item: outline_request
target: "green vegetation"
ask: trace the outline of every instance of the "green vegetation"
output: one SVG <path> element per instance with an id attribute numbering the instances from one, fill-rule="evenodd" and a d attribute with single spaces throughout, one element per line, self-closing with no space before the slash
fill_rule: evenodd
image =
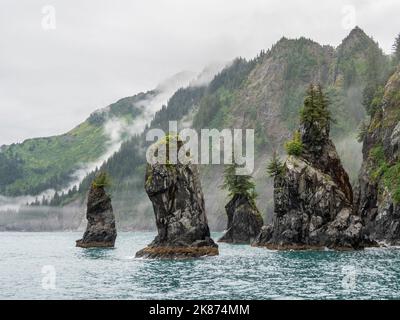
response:
<path id="1" fill-rule="evenodd" d="M 164 106 L 155 116 L 150 125 L 146 128 L 144 133 L 133 137 L 122 144 L 120 150 L 113 155 L 98 168 L 89 174 L 83 179 L 78 188 L 65 194 L 58 195 L 58 199 L 55 201 L 51 200 L 53 205 L 58 205 L 55 203 L 68 203 L 72 201 L 79 200 L 83 202 L 92 182 L 100 172 L 107 172 L 113 183 L 109 189 L 109 193 L 113 195 L 114 205 L 120 218 L 126 221 L 131 221 L 136 218 L 132 216 L 132 203 L 142 203 L 147 198 L 144 193 L 143 182 L 143 178 L 145 175 L 147 164 L 144 151 L 152 142 L 146 141 L 145 136 L 148 130 L 155 128 L 161 128 L 166 132 L 168 129 L 168 120 L 180 120 L 191 111 L 194 106 L 198 104 L 204 92 L 204 87 L 189 88 L 179 89 L 169 100 L 167 106 Z M 145 210 L 140 214 L 145 216 L 153 214 L 151 210 L 147 211 Z M 167 141 L 168 137 L 164 140 Z"/>
<path id="2" fill-rule="evenodd" d="M 251 175 L 236 175 L 236 168 L 239 167 L 235 164 L 225 166 L 224 175 L 224 182 L 222 186 L 223 189 L 228 190 L 230 198 L 236 195 L 242 195 L 247 196 L 250 200 L 254 201 L 257 196 L 255 190 L 255 184 Z"/>
<path id="3" fill-rule="evenodd" d="M 393 52 L 394 62 L 395 64 L 399 64 L 400 62 L 400 33 L 396 38 L 393 47 Z"/>
<path id="4" fill-rule="evenodd" d="M 310 74 L 314 68 L 324 60 L 324 53 L 321 49 L 318 44 L 309 39 L 302 37 L 299 39 L 293 40 L 283 39 L 276 45 L 283 53 L 287 64 L 286 65 L 285 72 L 284 76 L 286 81 L 290 81 L 296 79 L 308 81 Z M 286 47 L 283 50 L 282 46 Z"/>
<path id="5" fill-rule="evenodd" d="M 300 120 L 301 124 L 309 124 L 313 125 L 317 122 L 319 127 L 324 128 L 330 125 L 331 120 L 331 115 L 328 106 L 329 102 L 320 85 L 314 86 L 315 85 L 310 85 L 307 91 L 307 94 L 304 101 L 304 105 L 300 112 Z"/>
<path id="6" fill-rule="evenodd" d="M 91 114 L 87 120 L 90 124 L 94 125 L 99 126 L 104 124 L 108 118 L 115 118 L 124 119 L 129 122 L 134 119 L 141 114 L 140 108 L 136 107 L 135 104 L 140 102 L 140 101 L 149 99 L 157 93 L 153 91 L 149 91 L 145 93 L 140 93 L 132 97 L 123 98 L 112 104 L 107 107 L 107 109 L 101 109 L 96 111 Z"/>
<path id="7" fill-rule="evenodd" d="M 226 120 L 228 113 L 227 111 L 229 106 L 232 101 L 232 92 L 223 88 L 221 88 L 214 93 L 210 95 L 208 95 L 201 101 L 199 109 L 202 111 L 197 113 L 194 119 L 194 126 L 197 128 L 218 128 L 222 127 Z"/>
<path id="8" fill-rule="evenodd" d="M 331 120 L 331 114 L 328 108 L 329 102 L 320 85 L 314 86 L 315 85 L 310 85 L 307 91 L 303 106 L 300 110 L 300 123 L 310 130 L 311 136 L 315 141 L 319 141 L 320 138 L 329 131 Z M 285 149 L 289 155 L 300 156 L 303 151 L 303 144 L 300 132 L 296 131 L 294 132 L 293 139 L 285 143 Z"/>
<path id="9" fill-rule="evenodd" d="M 267 172 L 268 176 L 273 177 L 279 176 L 283 173 L 284 167 L 283 163 L 280 159 L 279 156 L 276 151 L 274 151 L 272 157 L 268 163 L 267 166 Z"/>
<path id="10" fill-rule="evenodd" d="M 302 154 L 303 150 L 303 144 L 301 138 L 300 132 L 299 131 L 295 131 L 292 140 L 286 142 L 285 145 L 286 153 L 287 151 L 288 155 L 299 156 Z"/>
<path id="11" fill-rule="evenodd" d="M 283 38 L 273 48 L 271 52 L 277 54 L 277 62 L 283 63 L 285 67 L 284 74 L 284 86 L 282 94 L 281 108 L 283 117 L 289 129 L 292 130 L 298 125 L 298 111 L 304 98 L 304 92 L 308 83 L 313 79 L 316 70 L 320 68 L 324 65 L 330 64 L 331 62 L 326 54 L 327 49 L 308 39 L 302 38 L 294 40 L 290 40 Z"/>
<path id="12" fill-rule="evenodd" d="M 369 155 L 373 163 L 373 165 L 375 169 L 371 171 L 371 177 L 373 181 L 377 181 L 385 172 L 387 170 L 388 166 L 386 162 L 383 146 L 381 145 L 377 145 L 370 150 Z"/>
<path id="13" fill-rule="evenodd" d="M 400 203 L 400 162 L 399 162 L 394 165 L 388 168 L 384 172 L 384 173 L 383 177 L 386 188 L 388 188 L 391 192 L 393 199 L 396 204 Z"/>
<path id="14" fill-rule="evenodd" d="M 360 125 L 358 129 L 357 137 L 357 141 L 360 143 L 361 143 L 365 140 L 364 139 L 368 132 L 369 126 L 364 120 Z"/>
<path id="15" fill-rule="evenodd" d="M 369 154 L 373 164 L 373 170 L 371 170 L 371 179 L 376 182 L 382 180 L 383 184 L 390 192 L 392 196 L 395 203 L 400 203 L 400 161 L 399 161 L 393 165 L 388 164 L 385 158 L 384 150 L 382 145 L 378 145 L 371 149 Z"/>
<path id="16" fill-rule="evenodd" d="M 0 193 L 5 195 L 16 196 L 26 194 L 38 194 L 44 190 L 54 188 L 65 186 L 69 183 L 73 172 L 78 169 L 80 164 L 94 161 L 104 153 L 106 148 L 105 144 L 107 140 L 102 127 L 93 125 L 88 122 L 85 122 L 68 133 L 64 135 L 47 138 L 40 138 L 27 140 L 20 144 L 15 144 L 5 147 L 1 156 L 0 163 Z M 8 159 L 8 161 L 1 161 L 4 159 Z"/>
<path id="17" fill-rule="evenodd" d="M 193 126 L 198 129 L 201 128 L 221 128 L 229 122 L 229 110 L 234 100 L 234 93 L 244 82 L 246 78 L 255 65 L 256 60 L 247 61 L 240 58 L 241 59 L 236 59 L 230 67 L 223 70 L 213 79 L 207 89 L 207 93 L 201 101 L 200 103 L 199 110 L 194 117 Z"/>
<path id="18" fill-rule="evenodd" d="M 366 110 L 369 116 L 373 116 L 380 106 L 383 96 L 384 89 L 384 85 L 389 77 L 393 70 L 391 69 L 386 57 L 382 56 L 381 49 L 371 48 L 367 52 L 367 68 L 365 74 L 366 80 L 366 84 L 363 93 L 362 103 Z"/>
<path id="19" fill-rule="evenodd" d="M 165 131 L 168 131 L 168 120 L 179 120 L 190 111 L 193 107 L 197 105 L 203 96 L 205 92 L 205 87 L 190 87 L 178 89 L 174 95 L 169 99 L 167 106 L 163 106 L 160 111 L 157 111 L 151 124 L 151 127 L 155 128 L 159 128 Z"/>
<path id="20" fill-rule="evenodd" d="M 166 165 L 167 169 L 174 169 L 175 165 L 174 164 L 170 162 L 170 152 L 173 151 L 178 152 L 179 148 L 181 147 L 183 143 L 181 139 L 178 134 L 174 133 L 168 133 L 160 140 L 157 143 L 158 146 L 165 145 L 165 157 Z M 160 149 L 157 149 L 156 153 L 158 153 Z"/>
<path id="21" fill-rule="evenodd" d="M 111 181 L 109 176 L 106 172 L 102 171 L 103 172 L 98 173 L 94 180 L 93 179 L 92 186 L 95 188 L 107 188 L 111 186 Z"/>
<path id="22" fill-rule="evenodd" d="M 362 102 L 365 108 L 368 115 L 373 117 L 377 110 L 378 111 L 381 106 L 384 92 L 384 87 L 376 84 L 370 84 L 365 87 L 365 88 L 363 92 L 363 102 Z"/>
<path id="23" fill-rule="evenodd" d="M 220 72 L 208 86 L 179 89 L 154 117 L 150 126 L 145 129 L 145 133 L 132 138 L 125 142 L 119 150 L 99 168 L 90 173 L 74 191 L 58 195 L 57 202 L 62 204 L 84 198 L 95 176 L 102 171 L 107 171 L 114 182 L 109 191 L 114 195 L 115 203 L 119 206 L 116 211 L 130 219 L 132 215 L 132 203 L 139 203 L 146 198 L 143 189 L 143 179 L 146 168 L 145 150 L 151 142 L 144 141 L 144 134 L 151 128 L 158 128 L 168 131 L 168 120 L 193 120 L 192 126 L 197 129 L 202 128 L 242 127 L 255 129 L 256 155 L 262 155 L 274 149 L 281 136 L 289 130 L 293 131 L 299 124 L 299 110 L 303 103 L 308 84 L 317 79 L 324 85 L 326 97 L 331 101 L 330 108 L 337 122 L 332 124 L 332 132 L 341 137 L 350 135 L 365 116 L 365 112 L 361 105 L 361 93 L 366 83 L 368 68 L 366 53 L 371 48 L 379 49 L 376 43 L 361 31 L 357 29 L 337 50 L 329 46 L 323 46 L 304 38 L 294 40 L 282 39 L 270 50 L 249 61 L 238 59 L 231 65 Z M 24 160 L 15 155 L 7 154 L 8 161 L 0 162 L 0 166 L 8 167 L 25 168 Z M 302 154 L 302 142 L 299 136 L 289 146 L 289 153 Z M 119 103 L 127 118 L 135 117 L 129 111 L 133 101 L 122 99 Z M 90 117 L 89 124 L 95 127 L 103 123 L 103 113 L 95 113 Z M 208 168 L 201 173 L 208 178 L 216 172 L 212 168 Z M 382 54 L 377 51 L 378 63 L 385 62 Z M 67 175 L 59 180 L 63 183 L 68 179 Z M 304 120 L 309 118 L 305 113 Z M 72 162 L 78 164 L 79 159 Z M 42 153 L 47 155 L 46 149 Z M 151 211 L 145 213 L 153 215 Z M 119 108 L 114 108 L 117 113 Z"/>
<path id="24" fill-rule="evenodd" d="M 107 150 L 108 137 L 104 131 L 104 122 L 109 117 L 116 117 L 129 123 L 142 112 L 140 108 L 134 107 L 135 103 L 153 94 L 149 92 L 140 94 L 136 96 L 122 99 L 105 109 L 95 112 L 84 122 L 66 134 L 45 138 L 30 139 L 18 144 L 3 147 L 0 156 L 0 193 L 9 196 L 16 196 L 29 194 L 36 195 L 48 189 L 60 189 L 66 186 L 71 182 L 73 173 L 85 164 L 98 160 Z"/>

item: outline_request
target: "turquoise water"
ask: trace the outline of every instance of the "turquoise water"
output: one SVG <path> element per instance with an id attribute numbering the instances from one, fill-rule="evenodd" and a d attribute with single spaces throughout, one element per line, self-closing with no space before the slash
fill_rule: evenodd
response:
<path id="1" fill-rule="evenodd" d="M 134 254 L 153 239 L 155 233 L 119 233 L 115 249 L 84 249 L 75 247 L 74 243 L 82 234 L 74 232 L 62 232 L 58 233 L 0 233 L 0 299 L 7 299 L 363 299 L 380 298 L 387 299 L 400 298 L 400 249 L 371 249 L 359 252 L 308 251 L 302 252 L 280 252 L 240 245 L 220 244 L 220 256 L 184 261 L 148 260 L 135 259 Z M 221 234 L 213 234 L 215 239 Z"/>

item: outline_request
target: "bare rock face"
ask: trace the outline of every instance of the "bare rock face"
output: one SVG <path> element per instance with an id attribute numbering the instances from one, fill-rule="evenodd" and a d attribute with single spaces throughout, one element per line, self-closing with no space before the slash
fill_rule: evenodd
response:
<path id="1" fill-rule="evenodd" d="M 87 206 L 87 212 L 86 216 L 88 221 L 86 231 L 85 231 L 82 239 L 76 241 L 76 246 L 85 248 L 92 247 L 114 247 L 115 242 L 117 235 L 115 224 L 115 219 L 111 202 L 111 198 L 106 193 L 103 187 L 95 187 L 93 184 L 89 192 Z"/>
<path id="2" fill-rule="evenodd" d="M 400 111 L 400 67 L 396 72 L 391 76 L 386 85 L 380 101 L 365 131 L 363 143 L 363 162 L 359 177 L 359 182 L 356 192 L 355 203 L 358 211 L 362 218 L 367 230 L 371 237 L 377 241 L 385 243 L 389 245 L 400 245 Z"/>
<path id="3" fill-rule="evenodd" d="M 227 231 L 219 241 L 221 242 L 234 243 L 252 243 L 256 237 L 260 232 L 263 225 L 263 220 L 261 215 L 254 203 L 247 196 L 241 195 L 235 195 L 225 207 L 228 218 L 228 224 Z"/>
<path id="4" fill-rule="evenodd" d="M 371 243 L 364 233 L 364 228 L 361 218 L 354 213 L 352 188 L 347 174 L 342 166 L 334 145 L 329 138 L 329 121 L 304 121 L 300 128 L 301 139 L 303 147 L 300 156 L 289 156 L 283 166 L 282 172 L 274 178 L 274 220 L 273 225 L 264 227 L 253 244 L 257 246 L 265 246 L 272 249 L 320 249 L 326 247 L 339 250 L 360 249 Z"/>
<path id="5" fill-rule="evenodd" d="M 158 233 L 152 244 L 136 253 L 136 257 L 155 258 L 185 258 L 218 255 L 218 247 L 211 238 L 205 211 L 203 194 L 200 183 L 198 169 L 196 165 L 190 164 L 185 165 L 181 164 L 172 165 L 158 164 L 148 164 L 146 172 L 145 183 L 145 189 L 153 205 Z"/>

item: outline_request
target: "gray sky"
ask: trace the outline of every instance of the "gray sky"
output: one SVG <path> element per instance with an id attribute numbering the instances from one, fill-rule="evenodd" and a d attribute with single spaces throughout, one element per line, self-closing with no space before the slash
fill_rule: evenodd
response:
<path id="1" fill-rule="evenodd" d="M 227 61 L 239 56 L 252 58 L 262 49 L 267 49 L 283 35 L 290 38 L 304 36 L 324 44 L 338 45 L 356 23 L 376 40 L 386 52 L 390 52 L 395 37 L 400 31 L 398 20 L 400 12 L 400 0 L 326 0 L 322 1 L 308 0 L 151 0 L 87 0 L 77 1 L 1 0 L 0 7 L 0 145 L 19 141 L 31 137 L 59 134 L 69 130 L 87 117 L 93 110 L 107 105 L 120 98 L 153 88 L 161 81 L 180 71 L 186 70 L 199 71 L 209 63 Z M 46 4 L 55 7 L 56 29 L 44 30 L 41 22 L 45 16 L 41 11 Z"/>

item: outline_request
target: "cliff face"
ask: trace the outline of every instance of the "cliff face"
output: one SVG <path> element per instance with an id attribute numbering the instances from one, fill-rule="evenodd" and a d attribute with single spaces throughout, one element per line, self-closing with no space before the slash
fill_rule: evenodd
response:
<path id="1" fill-rule="evenodd" d="M 88 194 L 87 213 L 86 217 L 88 221 L 86 230 L 82 238 L 76 242 L 76 247 L 113 247 L 117 236 L 117 233 L 115 225 L 115 219 L 111 202 L 111 198 L 106 193 L 103 187 L 95 187 L 93 184 Z"/>
<path id="2" fill-rule="evenodd" d="M 289 156 L 283 166 L 281 173 L 275 176 L 274 183 L 274 221 L 272 226 L 264 227 L 254 244 L 276 249 L 296 249 L 319 248 L 325 247 L 344 250 L 349 249 L 358 249 L 369 243 L 368 239 L 364 238 L 363 227 L 360 217 L 354 214 L 352 205 L 353 197 L 352 190 L 347 173 L 342 166 L 334 145 L 329 137 L 330 127 L 328 114 L 324 115 L 325 109 L 320 110 L 321 115 L 315 116 L 316 110 L 314 106 L 308 111 L 311 119 L 302 121 L 300 132 L 302 147 L 300 154 Z M 316 101 L 314 96 L 308 101 Z M 319 105 L 321 101 L 317 101 L 315 106 Z"/>
<path id="3" fill-rule="evenodd" d="M 376 95 L 376 108 L 369 124 L 365 129 L 363 144 L 363 162 L 359 178 L 359 184 L 356 195 L 356 205 L 368 231 L 374 239 L 392 244 L 400 244 L 400 238 L 400 147 L 400 69 L 398 69 L 389 79 L 382 93 Z"/>
<path id="4" fill-rule="evenodd" d="M 211 238 L 205 211 L 204 198 L 199 178 L 198 169 L 196 165 L 190 164 L 185 165 L 181 164 L 171 165 L 160 164 L 148 164 L 145 179 L 145 189 L 153 205 L 158 234 L 152 243 L 147 247 L 137 253 L 136 257 L 159 258 L 178 258 L 195 257 L 218 254 L 218 247 Z"/>
<path id="5" fill-rule="evenodd" d="M 219 240 L 220 242 L 237 243 L 252 243 L 259 233 L 263 224 L 263 219 L 254 202 L 244 195 L 235 195 L 225 207 L 228 218 L 228 223 L 227 230 L 223 237 Z"/>
<path id="6" fill-rule="evenodd" d="M 326 247 L 337 249 L 356 249 L 361 248 L 363 226 L 359 217 L 353 214 L 352 206 L 345 192 L 334 180 L 334 178 L 315 167 L 303 158 L 290 156 L 284 164 L 284 171 L 281 176 L 275 178 L 274 185 L 274 198 L 275 204 L 273 225 L 264 227 L 254 244 L 258 246 L 264 246 L 274 249 L 309 249 Z"/>

